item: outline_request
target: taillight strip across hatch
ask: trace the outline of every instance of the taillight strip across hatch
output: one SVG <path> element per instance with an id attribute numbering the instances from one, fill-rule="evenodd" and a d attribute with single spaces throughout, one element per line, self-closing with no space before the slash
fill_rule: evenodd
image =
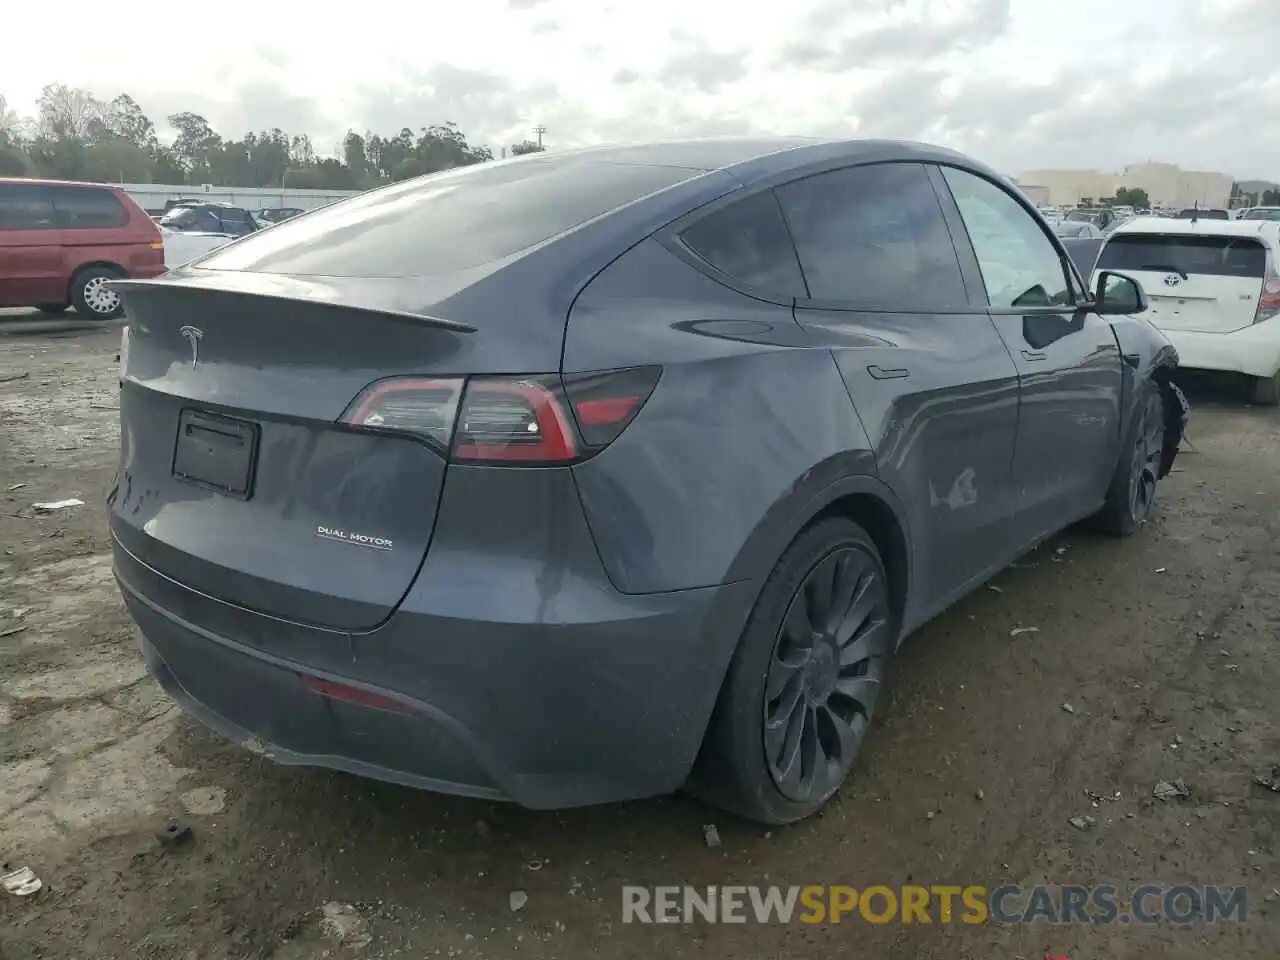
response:
<path id="1" fill-rule="evenodd" d="M 338 422 L 352 428 L 406 434 L 425 440 L 453 462 L 539 466 L 578 463 L 598 453 L 615 440 L 632 421 L 655 390 L 662 368 L 647 366 L 571 375 L 537 374 L 508 377 L 480 376 L 450 378 L 403 376 L 373 382 L 354 399 Z"/>

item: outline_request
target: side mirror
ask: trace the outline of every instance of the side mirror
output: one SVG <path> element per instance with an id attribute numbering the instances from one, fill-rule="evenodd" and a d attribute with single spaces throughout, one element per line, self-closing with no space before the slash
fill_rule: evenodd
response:
<path id="1" fill-rule="evenodd" d="M 1142 313 L 1148 309 L 1148 302 L 1145 292 L 1137 281 L 1124 275 L 1107 271 L 1103 271 L 1097 274 L 1093 310 L 1100 315 L 1125 315 Z"/>

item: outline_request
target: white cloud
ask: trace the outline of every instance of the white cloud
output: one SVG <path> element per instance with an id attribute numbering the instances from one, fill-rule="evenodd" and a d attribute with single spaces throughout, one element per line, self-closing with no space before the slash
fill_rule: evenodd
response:
<path id="1" fill-rule="evenodd" d="M 320 151 L 331 150 L 348 127 L 387 133 L 453 120 L 475 141 L 498 146 L 525 138 L 534 124 L 546 124 L 549 145 L 739 132 L 896 136 L 945 142 L 1011 172 L 1040 166 L 1115 166 L 1150 158 L 1249 176 L 1280 177 L 1280 129 L 1268 119 L 1280 115 L 1280 23 L 1271 0 L 1172 0 L 1158 6 L 1133 0 L 795 0 L 781 5 L 679 0 L 471 0 L 445 9 L 393 0 L 362 9 L 314 7 L 305 19 L 293 7 L 232 0 L 175 18 L 173 4 L 134 0 L 125 15 L 104 17 L 99 3 L 65 0 L 53 14 L 26 14 L 23 35 L 58 35 L 57 52 L 35 43 L 8 43 L 0 65 L 0 90 L 19 111 L 31 113 L 42 85 L 60 81 L 106 98 L 128 91 L 156 121 L 185 108 L 203 114 L 227 137 L 272 126 L 310 134 Z M 60 24 L 93 22 L 94 30 L 63 30 Z"/>

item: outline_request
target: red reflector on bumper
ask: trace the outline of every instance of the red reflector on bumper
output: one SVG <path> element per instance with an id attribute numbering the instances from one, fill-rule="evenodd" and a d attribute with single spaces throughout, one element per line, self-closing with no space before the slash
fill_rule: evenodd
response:
<path id="1" fill-rule="evenodd" d="M 397 700 L 344 684 L 305 675 L 301 677 L 304 686 L 312 691 L 327 698 L 366 707 L 401 713 L 412 712 L 409 707 Z"/>

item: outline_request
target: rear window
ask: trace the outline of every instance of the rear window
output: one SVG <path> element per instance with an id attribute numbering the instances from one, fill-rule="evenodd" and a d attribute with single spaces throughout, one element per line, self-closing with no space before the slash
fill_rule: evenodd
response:
<path id="1" fill-rule="evenodd" d="M 1280 207 L 1274 207 L 1270 208 L 1257 208 L 1246 211 L 1240 218 L 1246 220 L 1257 220 L 1280 221 Z"/>
<path id="2" fill-rule="evenodd" d="M 55 209 L 61 226 L 73 229 L 124 227 L 128 222 L 128 212 L 115 194 L 109 190 L 77 187 L 50 187 Z"/>
<path id="3" fill-rule="evenodd" d="M 807 296 L 797 256 L 773 191 L 766 190 L 751 197 L 730 204 L 704 217 L 683 232 L 680 237 L 687 247 L 721 273 L 761 290 L 791 298 Z"/>
<path id="4" fill-rule="evenodd" d="M 1188 274 L 1234 277 L 1263 278 L 1266 267 L 1266 249 L 1254 239 L 1241 237 L 1121 234 L 1111 239 L 1104 247 L 1097 265 L 1098 269 L 1170 272 L 1180 270 Z"/>
<path id="5" fill-rule="evenodd" d="M 209 256 L 199 264 L 200 268 L 300 275 L 360 277 L 410 277 L 459 270 L 503 259 L 635 200 L 699 175 L 698 169 L 611 163 L 571 156 L 524 159 L 510 163 L 477 164 L 376 190 L 281 224 Z"/>
<path id="6" fill-rule="evenodd" d="M 0 230 L 53 229 L 57 224 L 52 202 L 46 187 L 32 184 L 0 183 Z"/>
<path id="7" fill-rule="evenodd" d="M 1220 209 L 1187 208 L 1179 212 L 1177 219 L 1213 219 L 1230 220 L 1229 214 L 1226 210 Z"/>

